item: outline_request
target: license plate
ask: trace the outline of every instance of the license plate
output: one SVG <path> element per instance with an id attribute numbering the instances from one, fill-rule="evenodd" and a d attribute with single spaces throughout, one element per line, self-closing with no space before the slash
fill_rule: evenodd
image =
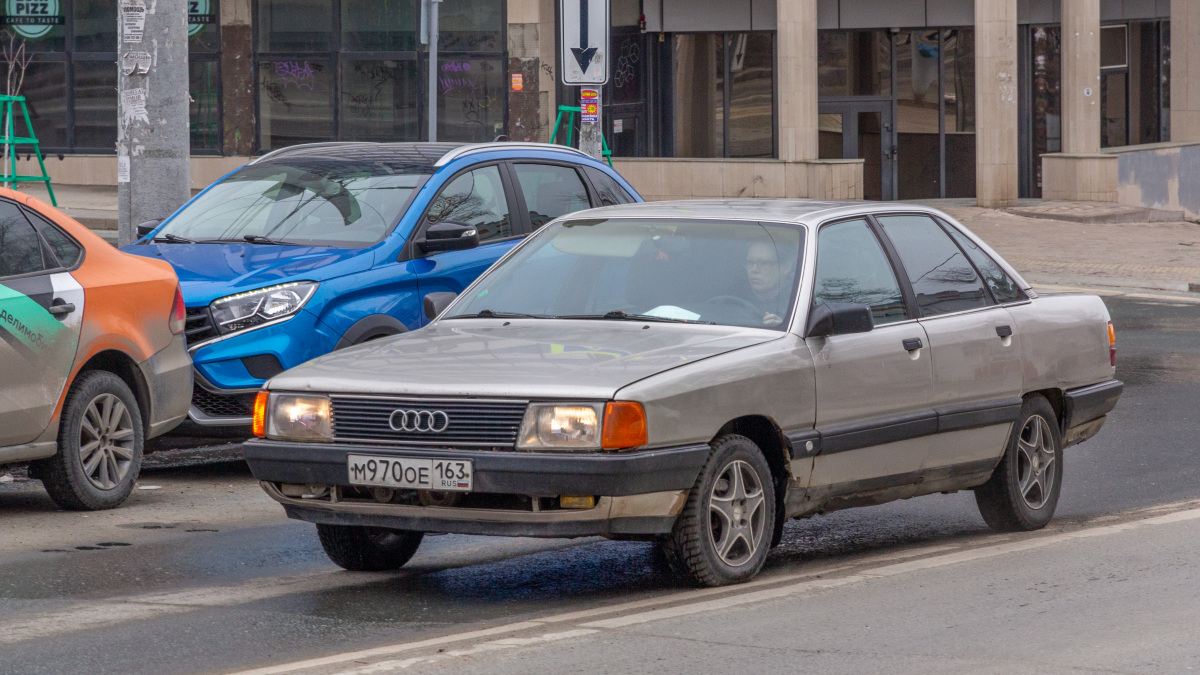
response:
<path id="1" fill-rule="evenodd" d="M 441 491 L 472 491 L 473 462 L 468 460 L 424 459 L 348 455 L 349 482 L 352 484 Z"/>

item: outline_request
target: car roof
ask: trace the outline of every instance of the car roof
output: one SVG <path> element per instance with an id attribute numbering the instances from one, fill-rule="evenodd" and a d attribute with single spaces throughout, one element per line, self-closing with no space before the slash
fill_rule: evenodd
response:
<path id="1" fill-rule="evenodd" d="M 471 144 L 434 142 L 394 142 L 386 143 L 364 142 L 323 142 L 290 146 L 270 152 L 254 160 L 251 164 L 293 163 L 300 159 L 306 164 L 326 162 L 344 163 L 349 162 L 382 165 L 397 169 L 425 169 L 432 172 L 455 159 L 472 154 L 487 152 L 508 152 L 515 156 L 534 151 L 547 151 L 571 154 L 580 160 L 591 158 L 575 148 L 554 144 L 515 142 L 500 142 Z"/>
<path id="2" fill-rule="evenodd" d="M 566 218 L 608 218 L 612 217 L 631 218 L 694 218 L 803 223 L 813 225 L 831 218 L 883 212 L 919 212 L 943 215 L 935 209 L 911 203 L 882 202 L 855 200 L 750 199 L 699 199 L 635 203 L 591 209 L 572 214 Z"/>

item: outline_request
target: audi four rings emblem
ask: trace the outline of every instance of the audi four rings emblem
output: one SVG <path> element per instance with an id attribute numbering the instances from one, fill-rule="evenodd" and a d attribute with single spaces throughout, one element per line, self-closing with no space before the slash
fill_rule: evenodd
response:
<path id="1" fill-rule="evenodd" d="M 448 415 L 443 411 L 415 410 L 405 410 L 401 409 L 393 411 L 389 419 L 389 425 L 394 431 L 403 432 L 440 433 L 447 429 L 450 421 Z"/>

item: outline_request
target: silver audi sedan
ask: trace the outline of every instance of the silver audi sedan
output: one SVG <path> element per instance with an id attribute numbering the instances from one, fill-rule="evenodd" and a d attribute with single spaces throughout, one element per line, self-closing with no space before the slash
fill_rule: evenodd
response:
<path id="1" fill-rule="evenodd" d="M 601 536 L 656 541 L 675 570 L 697 585 L 743 582 L 758 572 L 787 519 L 932 493 L 972 488 L 984 520 L 998 531 L 1034 530 L 1049 523 L 1061 492 L 1064 448 L 1096 435 L 1120 395 L 1112 323 L 1100 298 L 1081 294 L 1039 294 L 981 240 L 940 211 L 907 204 L 742 200 L 633 204 L 574 213 L 545 226 L 460 293 L 427 293 L 428 327 L 326 355 L 270 379 L 255 403 L 255 439 L 244 452 L 263 489 L 294 518 L 314 523 L 331 560 L 350 570 L 394 570 L 410 560 L 426 532 L 553 537 Z"/>

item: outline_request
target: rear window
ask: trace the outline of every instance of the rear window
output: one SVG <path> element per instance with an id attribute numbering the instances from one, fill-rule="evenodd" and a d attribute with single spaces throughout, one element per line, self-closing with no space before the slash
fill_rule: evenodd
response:
<path id="1" fill-rule="evenodd" d="M 592 167 L 584 167 L 585 172 L 599 196 L 601 206 L 609 206 L 628 203 L 633 203 L 637 201 L 609 175 Z"/>

